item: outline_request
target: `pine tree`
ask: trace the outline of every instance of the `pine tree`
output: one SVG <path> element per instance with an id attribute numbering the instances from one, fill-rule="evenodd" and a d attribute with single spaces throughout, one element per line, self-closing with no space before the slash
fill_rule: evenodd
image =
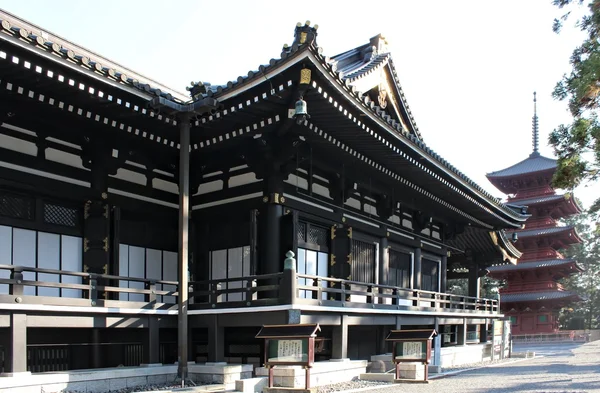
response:
<path id="1" fill-rule="evenodd" d="M 553 179 L 554 188 L 571 189 L 583 183 L 599 180 L 600 176 L 600 123 L 597 112 L 600 106 L 600 0 L 593 0 L 587 5 L 589 12 L 577 21 L 576 26 L 584 32 L 586 37 L 582 43 L 573 51 L 570 61 L 572 68 L 570 74 L 565 74 L 555 87 L 553 97 L 559 100 L 568 100 L 570 111 L 574 121 L 567 125 L 561 125 L 551 133 L 549 140 L 558 159 L 558 167 Z M 553 0 L 553 3 L 561 9 L 566 9 L 570 7 L 580 7 L 585 0 Z M 558 33 L 568 19 L 572 10 L 554 20 L 553 30 Z M 589 211 L 596 214 L 597 219 L 600 214 L 600 197 L 593 204 Z"/>
<path id="2" fill-rule="evenodd" d="M 561 324 L 565 329 L 570 329 L 570 321 L 579 318 L 583 319 L 585 328 L 588 329 L 599 327 L 600 309 L 600 239 L 595 232 L 595 226 L 590 224 L 590 215 L 582 214 L 565 220 L 569 225 L 573 225 L 584 242 L 574 245 L 562 253 L 568 258 L 573 258 L 585 270 L 580 274 L 575 274 L 562 280 L 561 284 L 568 290 L 572 291 L 578 294 L 583 300 L 575 304 L 564 310 L 561 316 Z"/>

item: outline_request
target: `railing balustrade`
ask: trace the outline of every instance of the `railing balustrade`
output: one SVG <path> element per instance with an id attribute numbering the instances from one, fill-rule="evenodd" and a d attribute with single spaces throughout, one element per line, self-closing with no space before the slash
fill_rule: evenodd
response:
<path id="1" fill-rule="evenodd" d="M 298 274 L 292 269 L 278 273 L 190 282 L 189 295 L 191 309 L 246 307 L 297 303 L 338 307 L 349 306 L 362 307 L 369 304 L 372 308 L 452 311 L 461 311 L 495 313 L 499 312 L 499 304 L 497 300 L 479 298 L 378 284 L 303 274 Z M 178 292 L 178 283 L 174 281 L 156 280 L 105 274 L 88 273 L 8 265 L 0 265 L 0 270 L 10 270 L 10 278 L 0 278 L 0 284 L 8 284 L 10 293 L 18 303 L 27 295 L 24 291 L 24 287 L 57 288 L 79 296 L 65 296 L 54 299 L 52 304 L 74 302 L 78 305 L 98 306 L 105 305 L 132 305 L 129 307 L 158 306 L 173 307 L 177 300 Z M 24 280 L 24 272 L 76 277 L 80 278 L 82 283 L 51 282 L 34 280 Z M 121 287 L 122 282 L 134 282 L 141 283 L 142 288 Z M 124 299 L 122 293 L 131 295 Z M 164 290 L 166 286 L 174 290 Z M 46 299 L 49 297 L 37 296 Z"/>

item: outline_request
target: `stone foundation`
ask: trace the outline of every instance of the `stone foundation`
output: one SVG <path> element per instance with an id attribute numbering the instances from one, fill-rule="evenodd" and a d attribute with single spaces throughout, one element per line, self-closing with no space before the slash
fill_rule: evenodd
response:
<path id="1" fill-rule="evenodd" d="M 92 370 L 82 370 L 46 373 L 36 373 L 29 375 L 6 377 L 0 378 L 0 391 L 4 393 L 56 393 L 66 391 L 80 391 L 88 393 L 103 393 L 107 391 L 154 384 L 154 385 L 169 384 L 177 379 L 177 365 L 149 365 L 144 367 L 109 368 Z M 224 384 L 223 389 L 234 389 L 236 380 L 252 377 L 252 365 L 202 364 L 197 364 L 190 362 L 188 368 L 189 377 L 193 382 L 201 384 Z"/>
<path id="2" fill-rule="evenodd" d="M 432 373 L 439 372 L 440 367 L 443 368 L 453 367 L 485 361 L 491 360 L 491 344 L 470 344 L 465 346 L 459 346 L 445 347 L 441 348 L 440 365 L 429 365 L 429 372 Z M 377 355 L 371 356 L 371 362 L 382 362 L 383 368 L 387 371 L 394 369 L 394 365 L 392 361 L 392 353 Z M 432 363 L 434 359 L 433 351 L 432 350 L 431 359 Z M 378 369 L 378 372 L 383 371 Z"/>
<path id="3" fill-rule="evenodd" d="M 346 360 L 344 361 L 332 361 L 316 362 L 310 372 L 311 388 L 334 383 L 349 381 L 356 377 L 360 377 L 360 375 L 366 372 L 367 360 L 360 360 L 354 361 Z M 299 366 L 278 366 L 273 369 L 274 375 L 273 383 L 274 387 L 295 388 L 303 389 L 305 386 L 305 378 L 306 376 L 304 368 Z M 264 367 L 259 367 L 255 369 L 256 377 L 268 377 L 268 369 Z"/>

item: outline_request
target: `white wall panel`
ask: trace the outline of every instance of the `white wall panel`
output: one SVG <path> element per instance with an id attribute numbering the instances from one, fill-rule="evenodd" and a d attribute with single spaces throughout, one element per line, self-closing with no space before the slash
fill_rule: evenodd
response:
<path id="1" fill-rule="evenodd" d="M 177 263 L 177 258 L 178 254 L 175 252 L 163 251 L 163 267 L 162 265 L 163 273 L 163 280 L 168 281 L 177 281 L 177 274 L 178 270 Z M 173 296 L 163 296 L 163 302 L 168 303 L 176 303 L 176 298 Z M 168 291 L 175 291 L 177 288 L 173 285 L 163 285 L 163 290 Z"/>
<path id="2" fill-rule="evenodd" d="M 153 249 L 146 249 L 146 278 L 160 280 L 162 277 L 162 251 Z M 162 289 L 161 283 L 156 285 L 157 291 Z M 157 302 L 162 302 L 162 296 L 157 296 Z"/>
<path id="3" fill-rule="evenodd" d="M 0 265 L 12 265 L 12 228 L 5 226 L 0 226 Z M 10 278 L 10 271 L 0 269 L 0 278 L 5 279 Z M 0 284 L 0 294 L 8 294 L 9 288 L 8 284 Z"/>
<path id="4" fill-rule="evenodd" d="M 129 246 L 129 276 L 137 278 L 144 278 L 145 272 L 145 249 L 141 247 Z M 144 294 L 129 294 L 129 301 L 133 301 L 144 302 Z M 129 284 L 129 288 L 144 289 L 144 283 L 142 282 L 131 281 Z"/>
<path id="5" fill-rule="evenodd" d="M 118 275 L 120 276 L 129 277 L 129 246 L 124 244 L 119 244 L 119 271 Z M 119 300 L 124 301 L 129 301 L 129 293 L 119 293 Z M 129 288 L 129 281 L 123 280 L 119 280 L 119 287 L 124 288 Z"/>
<path id="6" fill-rule="evenodd" d="M 243 247 L 239 247 L 237 248 L 229 249 L 228 254 L 228 278 L 234 278 L 242 276 L 243 256 Z M 236 293 L 228 294 L 228 301 L 240 301 L 244 299 L 241 292 Z M 228 282 L 228 289 L 242 288 L 242 280 L 238 281 Z"/>
<path id="7" fill-rule="evenodd" d="M 78 237 L 62 235 L 61 238 L 61 254 L 62 270 L 74 272 L 83 272 L 83 259 L 82 238 Z M 62 297 L 82 298 L 82 291 L 77 289 L 62 289 Z M 67 275 L 61 275 L 61 283 L 82 284 L 82 278 L 80 277 Z"/>
<path id="8" fill-rule="evenodd" d="M 37 268 L 46 269 L 60 270 L 60 235 L 42 232 L 38 232 L 37 243 L 38 251 Z M 38 287 L 38 296 L 49 296 L 60 297 L 60 288 Z M 38 273 L 38 281 L 57 283 L 61 280 L 59 274 Z"/>
<path id="9" fill-rule="evenodd" d="M 36 261 L 36 232 L 34 231 L 15 228 L 13 230 L 13 265 L 28 267 L 35 267 Z M 36 274 L 32 272 L 24 272 L 23 274 L 24 280 L 36 280 Z M 35 287 L 29 286 L 24 286 L 24 295 L 35 295 Z"/>

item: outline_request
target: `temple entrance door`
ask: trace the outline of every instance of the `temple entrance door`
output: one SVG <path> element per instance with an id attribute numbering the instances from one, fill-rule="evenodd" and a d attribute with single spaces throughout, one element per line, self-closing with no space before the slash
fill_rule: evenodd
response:
<path id="1" fill-rule="evenodd" d="M 534 320 L 533 316 L 525 316 L 523 317 L 522 318 L 522 324 L 521 329 L 523 332 L 532 331 L 534 330 Z"/>

